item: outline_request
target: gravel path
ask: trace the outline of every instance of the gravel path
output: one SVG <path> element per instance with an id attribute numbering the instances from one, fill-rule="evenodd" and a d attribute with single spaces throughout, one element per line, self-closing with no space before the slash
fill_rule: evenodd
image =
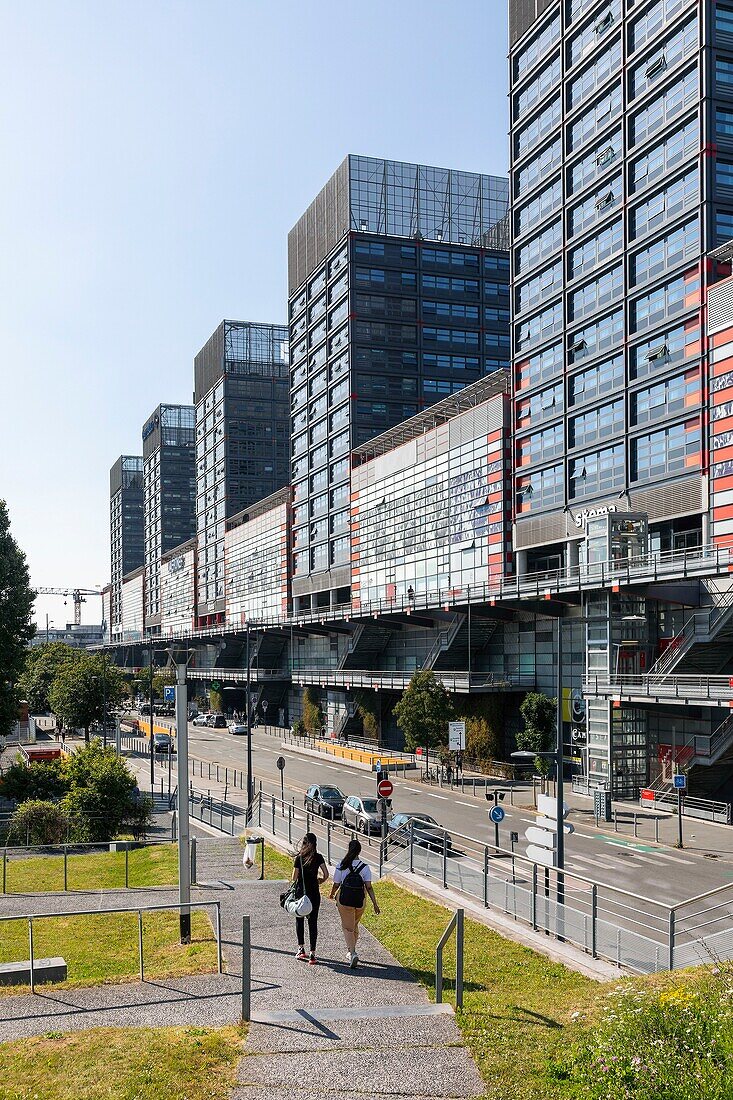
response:
<path id="1" fill-rule="evenodd" d="M 39 1034 L 104 1026 L 214 1026 L 237 1022 L 241 1013 L 241 955 L 242 915 L 250 914 L 252 946 L 252 1020 L 232 1100 L 290 1100 L 320 1100 L 337 1097 L 402 1097 L 414 1100 L 443 1097 L 478 1097 L 485 1091 L 448 1006 L 431 1005 L 424 990 L 366 929 L 360 937 L 361 964 L 354 972 L 348 968 L 336 908 L 324 900 L 321 911 L 317 967 L 295 961 L 294 921 L 278 905 L 281 883 L 247 882 L 194 890 L 195 899 L 221 901 L 223 949 L 226 973 L 106 985 L 83 989 L 40 988 L 37 994 L 0 997 L 0 1042 Z M 94 895 L 5 896 L 0 909 L 2 915 L 103 909 L 178 900 L 176 891 L 109 891 Z"/>

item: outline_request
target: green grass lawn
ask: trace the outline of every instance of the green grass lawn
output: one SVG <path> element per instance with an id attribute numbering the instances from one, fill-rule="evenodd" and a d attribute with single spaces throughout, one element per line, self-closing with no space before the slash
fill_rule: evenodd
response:
<path id="1" fill-rule="evenodd" d="M 236 1065 L 245 1031 L 234 1027 L 215 1029 L 191 1028 L 131 1029 L 102 1028 L 66 1034 L 50 1032 L 44 1036 L 0 1045 L 0 1100 L 227 1100 L 235 1083 Z"/>
<path id="2" fill-rule="evenodd" d="M 99 850 L 86 854 L 69 854 L 67 860 L 67 887 L 69 891 L 125 888 L 125 852 L 111 852 L 107 850 Z M 64 891 L 64 855 L 25 857 L 24 859 L 8 858 L 5 865 L 5 888 L 7 893 L 39 893 L 60 892 Z M 130 849 L 127 854 L 129 886 L 134 887 L 176 885 L 178 881 L 177 845 L 168 843 Z"/>

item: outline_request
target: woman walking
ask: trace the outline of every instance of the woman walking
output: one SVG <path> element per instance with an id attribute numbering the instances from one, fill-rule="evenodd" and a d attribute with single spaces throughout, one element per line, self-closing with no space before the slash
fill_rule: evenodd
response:
<path id="1" fill-rule="evenodd" d="M 311 965 L 317 964 L 316 953 L 318 929 L 318 918 L 321 898 L 320 885 L 330 877 L 325 859 L 317 849 L 317 837 L 312 833 L 306 833 L 294 861 L 292 881 L 296 883 L 296 896 L 300 897 L 305 894 L 310 900 L 312 908 L 307 918 L 296 916 L 296 931 L 298 946 L 296 958 L 303 961 L 307 959 Z M 305 922 L 306 918 L 308 923 L 310 955 L 306 956 L 305 945 Z"/>
<path id="2" fill-rule="evenodd" d="M 380 914 L 380 909 L 371 882 L 371 871 L 368 865 L 360 860 L 361 843 L 353 838 L 349 843 L 347 852 L 335 870 L 330 897 L 338 895 L 337 904 L 347 951 L 347 958 L 351 969 L 356 967 L 359 960 L 356 948 L 359 935 L 359 923 L 364 912 L 367 892 L 372 902 L 375 914 Z"/>

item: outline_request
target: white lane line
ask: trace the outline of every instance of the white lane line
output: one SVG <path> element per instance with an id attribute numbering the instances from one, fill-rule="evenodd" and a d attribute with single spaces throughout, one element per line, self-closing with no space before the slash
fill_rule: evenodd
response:
<path id="1" fill-rule="evenodd" d="M 678 863 L 692 865 L 694 864 L 694 860 L 675 855 L 669 854 L 665 852 L 654 850 L 654 859 L 659 859 L 674 863 Z M 620 847 L 620 845 L 616 845 L 615 846 Z"/>
<path id="2" fill-rule="evenodd" d="M 619 868 L 628 866 L 624 861 L 612 856 L 603 855 L 593 858 L 580 856 L 573 852 L 572 854 L 569 853 L 565 860 L 570 859 L 573 863 L 576 862 L 587 865 L 591 867 L 599 867 L 610 870 L 618 870 Z"/>
<path id="3" fill-rule="evenodd" d="M 329 770 L 331 770 L 340 771 L 341 769 L 335 766 L 331 765 L 322 765 L 324 766 Z"/>
<path id="4" fill-rule="evenodd" d="M 442 800 L 450 800 L 448 796 L 439 795 L 434 793 L 426 792 L 427 796 Z"/>

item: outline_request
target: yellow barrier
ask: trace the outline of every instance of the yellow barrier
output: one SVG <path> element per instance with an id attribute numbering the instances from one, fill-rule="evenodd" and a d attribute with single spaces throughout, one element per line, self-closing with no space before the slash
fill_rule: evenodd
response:
<path id="1" fill-rule="evenodd" d="M 175 740 L 175 727 L 162 725 L 154 721 L 153 726 L 153 733 L 168 734 Z M 150 735 L 150 720 L 138 720 L 138 731 L 148 739 Z"/>
<path id="2" fill-rule="evenodd" d="M 314 744 L 328 754 L 338 758 L 369 764 L 372 768 L 378 759 L 384 768 L 397 766 L 403 762 L 400 758 L 388 757 L 378 752 L 371 753 L 363 750 L 353 749 L 326 741 L 318 741 Z"/>

